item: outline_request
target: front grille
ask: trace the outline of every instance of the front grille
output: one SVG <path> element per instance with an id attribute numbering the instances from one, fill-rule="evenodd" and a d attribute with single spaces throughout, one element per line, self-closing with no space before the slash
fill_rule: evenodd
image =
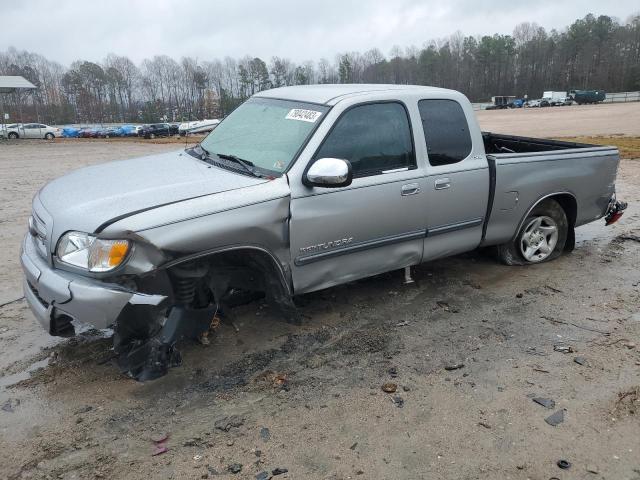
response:
<path id="1" fill-rule="evenodd" d="M 32 215 L 29 220 L 29 231 L 33 239 L 35 245 L 39 253 L 43 258 L 47 258 L 47 249 L 46 245 L 47 235 L 47 226 L 45 221 L 37 214 L 35 210 L 32 210 Z"/>

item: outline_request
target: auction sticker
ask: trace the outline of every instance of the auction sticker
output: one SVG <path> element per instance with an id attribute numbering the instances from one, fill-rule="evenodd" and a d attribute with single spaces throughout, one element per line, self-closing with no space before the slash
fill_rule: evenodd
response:
<path id="1" fill-rule="evenodd" d="M 303 121 L 308 122 L 315 123 L 318 118 L 322 115 L 322 112 L 315 111 L 311 110 L 301 109 L 291 109 L 288 113 L 285 118 L 287 119 Z"/>

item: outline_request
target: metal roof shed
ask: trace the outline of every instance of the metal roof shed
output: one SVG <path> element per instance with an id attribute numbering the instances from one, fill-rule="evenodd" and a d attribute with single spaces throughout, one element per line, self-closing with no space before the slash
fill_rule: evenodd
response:
<path id="1" fill-rule="evenodd" d="M 25 91 L 35 90 L 38 88 L 22 76 L 0 76 L 0 138 L 4 138 L 5 127 L 4 126 L 5 119 L 4 114 L 4 109 L 2 99 L 2 97 L 9 94 L 13 94 Z M 20 117 L 22 117 L 21 108 L 21 104 L 17 103 L 20 109 Z"/>
<path id="2" fill-rule="evenodd" d="M 0 76 L 0 94 L 6 94 L 15 93 L 22 90 L 30 90 L 37 89 L 37 87 L 23 77 L 19 76 Z"/>

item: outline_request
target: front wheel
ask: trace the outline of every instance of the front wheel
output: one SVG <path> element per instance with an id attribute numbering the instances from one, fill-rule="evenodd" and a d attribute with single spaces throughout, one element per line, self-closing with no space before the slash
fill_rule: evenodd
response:
<path id="1" fill-rule="evenodd" d="M 46 133 L 44 137 L 47 140 L 53 140 L 55 137 L 53 133 Z"/>
<path id="2" fill-rule="evenodd" d="M 8 134 L 8 138 L 11 139 L 15 139 L 19 138 L 19 135 L 15 132 L 11 132 Z"/>
<path id="3" fill-rule="evenodd" d="M 564 209 L 554 200 L 550 199 L 544 201 L 533 209 L 523 223 L 514 240 L 505 244 L 498 246 L 498 254 L 503 263 L 510 265 L 523 265 L 546 262 L 554 259 L 560 256 L 565 247 L 568 234 L 568 221 Z"/>

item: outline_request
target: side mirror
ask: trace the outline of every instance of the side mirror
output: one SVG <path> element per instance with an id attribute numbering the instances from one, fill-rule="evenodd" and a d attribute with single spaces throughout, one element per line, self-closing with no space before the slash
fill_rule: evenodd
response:
<path id="1" fill-rule="evenodd" d="M 351 184 L 353 179 L 352 167 L 349 161 L 335 158 L 322 158 L 315 161 L 309 168 L 304 177 L 303 183 L 308 186 L 314 186 L 328 188 L 338 188 L 347 186 Z"/>

